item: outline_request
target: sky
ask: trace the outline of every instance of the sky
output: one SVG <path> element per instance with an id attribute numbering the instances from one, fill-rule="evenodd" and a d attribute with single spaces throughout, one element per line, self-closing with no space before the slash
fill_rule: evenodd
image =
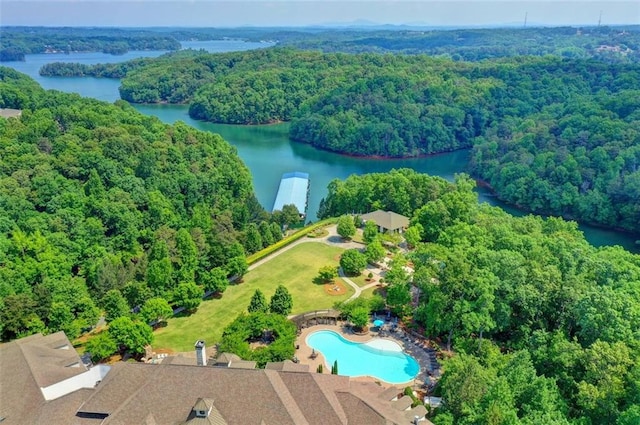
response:
<path id="1" fill-rule="evenodd" d="M 230 1 L 208 0 L 0 0 L 0 25 L 65 26 L 180 26 L 207 27 L 268 26 L 299 26 L 345 24 L 364 21 L 380 24 L 413 24 L 439 26 L 485 26 L 523 24 L 526 16 L 528 25 L 558 26 L 563 25 L 597 25 L 600 18 L 602 25 L 640 24 L 640 1 L 588 0 L 555 1 L 551 0 L 471 0 L 460 1 L 404 0 L 353 0 L 349 1 L 327 0 L 240 0 Z"/>

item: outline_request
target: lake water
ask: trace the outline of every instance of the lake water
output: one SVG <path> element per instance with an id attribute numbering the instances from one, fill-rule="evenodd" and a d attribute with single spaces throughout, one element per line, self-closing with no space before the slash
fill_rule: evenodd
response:
<path id="1" fill-rule="evenodd" d="M 394 168 L 407 168 L 452 180 L 455 173 L 464 172 L 468 161 L 469 151 L 459 151 L 422 158 L 381 160 L 349 157 L 319 150 L 304 144 L 291 142 L 287 136 L 288 124 L 264 126 L 240 126 L 213 124 L 193 120 L 188 115 L 188 107 L 175 105 L 134 105 L 140 112 L 159 117 L 163 122 L 171 123 L 180 120 L 199 129 L 219 133 L 230 143 L 236 147 L 239 155 L 251 172 L 257 197 L 266 210 L 271 211 L 282 173 L 301 170 L 310 174 L 310 192 L 307 219 L 315 221 L 320 200 L 325 196 L 328 183 L 335 178 L 343 179 L 352 174 L 359 174 L 388 171 Z M 166 52 L 160 51 L 143 51 L 117 56 L 100 53 L 46 54 L 26 55 L 26 62 L 5 62 L 0 65 L 9 66 L 32 77 L 45 88 L 78 93 L 84 96 L 112 102 L 119 99 L 119 80 L 96 78 L 43 77 L 38 74 L 40 67 L 49 62 L 77 62 L 87 64 L 119 62 L 139 57 L 156 57 Z M 608 245 L 620 245 L 635 252 L 640 252 L 640 246 L 635 244 L 636 237 L 623 233 L 580 225 L 587 239 L 595 246 Z M 204 49 L 211 52 L 224 52 L 269 47 L 270 43 L 249 43 L 236 40 L 182 42 L 184 48 Z M 516 216 L 524 213 L 497 200 L 486 191 L 479 190 L 479 201 L 499 206 Z"/>

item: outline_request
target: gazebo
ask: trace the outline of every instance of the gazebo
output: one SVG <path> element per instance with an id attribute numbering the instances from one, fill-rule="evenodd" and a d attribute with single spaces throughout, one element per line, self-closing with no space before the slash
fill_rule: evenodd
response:
<path id="1" fill-rule="evenodd" d="M 401 233 L 409 226 L 409 218 L 391 211 L 375 210 L 377 211 L 362 215 L 361 219 L 365 221 L 372 221 L 378 225 L 380 232 L 384 232 L 386 231 L 392 233 L 394 232 Z"/>

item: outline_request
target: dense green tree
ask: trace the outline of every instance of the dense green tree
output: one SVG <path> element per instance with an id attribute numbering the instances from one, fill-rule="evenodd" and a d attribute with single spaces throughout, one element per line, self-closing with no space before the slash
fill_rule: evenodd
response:
<path id="1" fill-rule="evenodd" d="M 363 329 L 369 321 L 369 309 L 363 306 L 359 307 L 353 309 L 349 315 L 349 319 L 355 328 L 359 330 Z"/>
<path id="2" fill-rule="evenodd" d="M 111 289 L 113 290 L 108 291 L 102 299 L 101 304 L 105 312 L 105 321 L 110 322 L 120 317 L 128 315 L 130 310 L 129 306 L 126 300 L 120 291 L 116 289 Z"/>
<path id="3" fill-rule="evenodd" d="M 34 312 L 36 305 L 32 298 L 25 294 L 17 294 L 4 297 L 3 302 L 3 308 L 0 312 L 0 321 L 3 334 L 3 339 L 10 339 L 26 335 L 35 327 L 37 329 L 41 327 L 37 325 L 38 316 Z M 44 323 L 41 324 L 44 329 Z"/>
<path id="4" fill-rule="evenodd" d="M 341 256 L 340 261 L 340 267 L 343 269 L 344 273 L 350 276 L 356 276 L 360 274 L 367 264 L 367 260 L 366 256 L 356 249 L 349 249 L 344 252 Z"/>
<path id="5" fill-rule="evenodd" d="M 160 323 L 165 321 L 173 315 L 173 310 L 165 298 L 151 298 L 145 301 L 139 313 L 141 320 L 148 324 L 152 323 Z"/>
<path id="6" fill-rule="evenodd" d="M 251 221 L 268 218 L 253 196 L 250 176 L 233 148 L 218 136 L 197 131 L 182 123 L 170 126 L 138 113 L 125 102 L 110 104 L 58 92 L 44 92 L 31 79 L 0 67 L 0 78 L 2 107 L 20 107 L 23 113 L 20 120 L 0 120 L 0 145 L 4 154 L 0 163 L 0 255 L 3 259 L 0 271 L 0 302 L 9 313 L 3 320 L 2 340 L 47 330 L 64 329 L 70 337 L 95 325 L 99 316 L 95 303 L 107 298 L 109 321 L 125 309 L 121 296 L 111 299 L 118 289 L 126 299 L 126 310 L 134 309 L 153 296 L 171 301 L 178 282 L 200 280 L 205 271 L 218 267 L 233 275 L 245 273 L 246 263 L 238 237 Z"/>
<path id="7" fill-rule="evenodd" d="M 384 310 L 386 306 L 386 304 L 385 300 L 382 296 L 378 294 L 374 294 L 371 298 L 368 299 L 369 308 L 371 312 L 380 312 Z"/>
<path id="8" fill-rule="evenodd" d="M 261 236 L 262 242 L 262 248 L 265 248 L 271 245 L 276 241 L 273 235 L 271 226 L 265 221 L 261 221 L 259 225 L 259 232 Z"/>
<path id="9" fill-rule="evenodd" d="M 283 206 L 279 223 L 284 226 L 288 227 L 293 226 L 301 222 L 301 213 L 296 206 L 292 204 L 288 204 Z"/>
<path id="10" fill-rule="evenodd" d="M 248 268 L 246 257 L 243 255 L 239 255 L 229 259 L 224 269 L 227 271 L 227 276 L 238 279 L 241 279 L 243 275 L 247 272 Z"/>
<path id="11" fill-rule="evenodd" d="M 408 227 L 404 233 L 404 237 L 406 241 L 409 248 L 414 248 L 423 238 L 423 234 L 424 230 L 422 225 L 420 223 L 416 223 Z"/>
<path id="12" fill-rule="evenodd" d="M 220 343 L 220 351 L 231 352 L 247 360 L 255 360 L 258 367 L 263 368 L 269 362 L 280 362 L 293 357 L 295 350 L 294 343 L 296 336 L 296 326 L 283 315 L 258 312 L 249 314 L 242 314 L 224 329 L 222 339 Z M 274 338 L 268 346 L 253 350 L 249 347 L 249 341 L 253 341 L 263 338 L 265 329 L 271 330 Z"/>
<path id="13" fill-rule="evenodd" d="M 149 345 L 153 340 L 153 335 L 152 328 L 145 323 L 138 321 L 133 321 L 128 317 L 124 316 L 116 319 L 109 324 L 108 332 L 119 347 L 138 355 L 145 353 L 145 346 Z"/>
<path id="14" fill-rule="evenodd" d="M 73 329 L 72 324 L 75 318 L 69 305 L 61 302 L 52 303 L 48 318 L 48 329 L 53 332 L 61 331 L 65 331 L 70 339 L 77 337 L 79 332 L 68 332 Z"/>
<path id="15" fill-rule="evenodd" d="M 192 282 L 181 282 L 176 288 L 173 294 L 173 299 L 176 306 L 183 307 L 186 311 L 191 312 L 195 311 L 201 303 L 204 292 L 203 288 Z"/>
<path id="16" fill-rule="evenodd" d="M 200 282 L 204 287 L 205 291 L 210 291 L 214 293 L 220 294 L 224 292 L 228 286 L 229 282 L 227 277 L 227 273 L 224 269 L 220 267 L 216 267 L 207 272 L 206 271 L 200 274 L 201 277 Z"/>
<path id="17" fill-rule="evenodd" d="M 152 297 L 152 292 L 145 282 L 129 282 L 125 284 L 121 290 L 122 294 L 125 298 L 131 310 L 144 304 L 144 302 Z"/>
<path id="18" fill-rule="evenodd" d="M 108 358 L 118 350 L 117 343 L 111 335 L 108 330 L 91 337 L 85 345 L 85 352 L 90 353 L 92 361 L 97 363 Z"/>
<path id="19" fill-rule="evenodd" d="M 367 259 L 370 264 L 375 264 L 382 260 L 385 256 L 386 252 L 382 244 L 378 238 L 374 239 L 374 240 L 367 244 L 364 253 Z"/>
<path id="20" fill-rule="evenodd" d="M 272 222 L 270 225 L 271 230 L 271 234 L 274 240 L 274 242 L 279 242 L 282 238 L 282 229 L 280 225 L 278 223 Z"/>
<path id="21" fill-rule="evenodd" d="M 260 289 L 256 289 L 252 297 L 249 305 L 247 309 L 249 313 L 267 313 L 269 309 L 266 299 L 264 295 Z"/>
<path id="22" fill-rule="evenodd" d="M 338 272 L 337 267 L 328 265 L 320 268 L 318 274 L 318 279 L 322 282 L 326 283 L 333 282 L 336 277 L 338 276 Z"/>
<path id="23" fill-rule="evenodd" d="M 195 274 L 198 262 L 198 255 L 197 248 L 191 236 L 190 232 L 187 229 L 183 228 L 176 233 L 177 264 L 173 267 L 176 271 L 176 279 L 179 281 L 193 281 L 195 277 Z"/>
<path id="24" fill-rule="evenodd" d="M 263 244 L 262 237 L 258 228 L 258 226 L 254 223 L 250 223 L 247 228 L 244 235 L 244 247 L 247 253 L 251 254 L 256 252 L 263 248 Z"/>
<path id="25" fill-rule="evenodd" d="M 356 228 L 355 226 L 353 217 L 349 215 L 343 215 L 338 219 L 337 226 L 337 231 L 340 236 L 344 239 L 350 239 L 354 236 L 356 232 Z"/>
<path id="26" fill-rule="evenodd" d="M 293 300 L 291 295 L 285 286 L 279 285 L 276 289 L 274 295 L 270 298 L 269 309 L 270 313 L 286 316 L 291 313 L 293 305 Z"/>
<path id="27" fill-rule="evenodd" d="M 374 241 L 377 237 L 379 233 L 378 226 L 374 221 L 369 220 L 365 222 L 363 230 L 363 239 L 365 244 L 369 244 Z"/>
<path id="28" fill-rule="evenodd" d="M 411 297 L 410 291 L 407 283 L 394 283 L 387 287 L 387 293 L 386 302 L 392 312 L 397 315 L 403 316 L 407 313 Z"/>

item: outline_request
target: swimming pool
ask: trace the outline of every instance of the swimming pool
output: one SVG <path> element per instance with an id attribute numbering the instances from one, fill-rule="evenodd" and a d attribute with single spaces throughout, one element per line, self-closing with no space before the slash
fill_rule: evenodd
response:
<path id="1" fill-rule="evenodd" d="M 338 374 L 354 377 L 359 376 L 370 376 L 392 384 L 401 384 L 413 380 L 419 371 L 419 366 L 416 360 L 403 352 L 401 347 L 395 342 L 378 338 L 365 343 L 357 343 L 346 340 L 336 332 L 325 330 L 315 332 L 307 336 L 306 341 L 307 345 L 323 354 L 329 368 L 333 365 L 334 361 L 338 361 Z"/>

